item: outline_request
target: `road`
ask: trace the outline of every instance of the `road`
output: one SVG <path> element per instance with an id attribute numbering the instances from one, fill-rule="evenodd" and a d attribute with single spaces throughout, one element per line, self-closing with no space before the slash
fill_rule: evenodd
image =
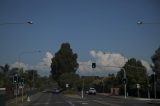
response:
<path id="1" fill-rule="evenodd" d="M 100 95 L 85 95 L 84 99 L 82 99 L 79 97 L 71 97 L 65 96 L 61 94 L 55 94 L 50 92 L 48 93 L 40 93 L 36 98 L 38 99 L 30 100 L 32 101 L 22 105 L 25 106 L 156 106 L 158 105 L 150 104 L 146 103 L 146 101 L 141 101 L 129 99 L 126 100 L 122 98 L 117 98 L 108 96 Z"/>
<path id="2" fill-rule="evenodd" d="M 101 104 L 108 106 L 158 106 L 154 104 L 148 104 L 147 101 L 138 100 L 130 99 L 118 98 L 109 96 L 99 95 L 94 96 L 96 95 L 86 95 L 86 97 L 85 97 L 87 100 L 95 102 Z"/>

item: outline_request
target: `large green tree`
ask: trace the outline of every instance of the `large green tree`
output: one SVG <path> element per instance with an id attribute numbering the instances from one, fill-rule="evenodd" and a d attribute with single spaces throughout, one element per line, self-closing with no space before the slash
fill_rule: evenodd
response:
<path id="1" fill-rule="evenodd" d="M 67 73 L 75 73 L 78 67 L 77 59 L 78 57 L 76 53 L 73 53 L 72 49 L 71 48 L 69 43 L 63 43 L 61 46 L 60 50 L 56 53 L 55 52 L 55 57 L 52 58 L 51 69 L 51 73 L 54 79 L 57 80 L 58 80 L 58 79 L 62 74 Z"/>
<path id="2" fill-rule="evenodd" d="M 151 76 L 151 82 L 153 89 L 154 87 L 154 83 L 156 86 L 156 90 L 157 88 L 156 93 L 156 95 L 159 99 L 160 97 L 160 46 L 155 52 L 151 58 L 154 65 L 152 67 L 153 72 L 155 72 L 155 76 L 153 73 Z"/>
<path id="3" fill-rule="evenodd" d="M 7 64 L 3 65 L 5 66 L 0 66 L 0 68 L 2 71 L 0 73 L 0 86 L 5 87 L 8 85 L 9 77 L 8 76 L 10 68 L 11 67 Z"/>
<path id="4" fill-rule="evenodd" d="M 152 63 L 153 61 L 154 66 L 152 66 L 153 71 L 156 73 L 158 79 L 160 79 L 160 46 L 155 52 L 153 56 L 151 57 L 152 59 Z"/>
<path id="5" fill-rule="evenodd" d="M 133 58 L 132 58 L 130 59 L 126 62 L 126 63 L 123 68 L 124 68 L 126 72 L 127 82 L 127 89 L 130 94 L 131 95 L 135 95 L 136 97 L 136 93 L 135 93 L 137 90 L 137 84 L 140 84 L 141 88 L 139 88 L 143 91 L 145 91 L 147 88 L 147 77 L 148 79 L 146 68 L 142 65 L 141 61 L 137 60 Z M 124 73 L 122 69 L 120 69 L 122 70 L 118 72 L 117 77 L 118 80 L 121 85 L 122 83 L 123 75 Z"/>
<path id="6" fill-rule="evenodd" d="M 66 84 L 69 84 L 69 88 L 76 88 L 77 90 L 79 83 L 80 85 L 80 80 L 79 75 L 78 75 L 74 73 L 65 73 L 61 75 L 58 82 L 59 84 L 63 89 L 66 88 Z"/>

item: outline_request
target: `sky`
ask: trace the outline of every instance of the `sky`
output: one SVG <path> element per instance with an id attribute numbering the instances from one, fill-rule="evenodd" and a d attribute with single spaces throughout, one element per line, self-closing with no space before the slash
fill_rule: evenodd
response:
<path id="1" fill-rule="evenodd" d="M 108 65 L 123 66 L 125 62 L 129 59 L 133 57 L 139 60 L 150 70 L 149 64 L 152 64 L 151 57 L 154 53 L 157 48 L 160 47 L 160 24 L 147 24 L 137 25 L 137 21 L 142 21 L 145 23 L 160 23 L 160 1 L 158 0 L 87 0 L 13 0 L 0 0 L 0 65 L 8 64 L 12 67 L 22 66 L 26 69 L 36 68 L 41 75 L 49 75 L 51 59 L 58 50 L 59 50 L 62 43 L 66 42 L 70 43 L 73 52 L 78 54 L 78 62 L 81 64 L 77 72 L 82 75 L 105 75 L 109 73 L 115 73 L 120 69 L 102 67 Z M 102 66 L 93 70 L 90 65 L 93 61 Z M 27 24 L 26 21 L 31 21 L 34 23 L 31 25 Z M 16 23 L 14 24 L 6 24 L 8 23 Z M 40 50 L 42 52 L 37 52 Z"/>

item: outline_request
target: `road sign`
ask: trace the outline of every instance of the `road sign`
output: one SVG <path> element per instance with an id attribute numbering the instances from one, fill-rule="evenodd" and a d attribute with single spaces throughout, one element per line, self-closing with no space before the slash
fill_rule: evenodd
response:
<path id="1" fill-rule="evenodd" d="M 69 84 L 66 84 L 66 88 L 70 87 L 69 86 Z"/>
<path id="2" fill-rule="evenodd" d="M 140 84 L 137 84 L 137 88 L 140 88 Z"/>

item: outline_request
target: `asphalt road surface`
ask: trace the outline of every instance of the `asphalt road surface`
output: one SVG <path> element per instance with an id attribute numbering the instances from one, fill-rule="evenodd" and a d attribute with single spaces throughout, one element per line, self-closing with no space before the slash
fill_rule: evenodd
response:
<path id="1" fill-rule="evenodd" d="M 25 106 L 158 106 L 154 104 L 149 104 L 145 101 L 134 100 L 130 99 L 118 98 L 108 96 L 100 95 L 84 95 L 84 99 L 82 99 L 79 97 L 71 97 L 65 96 L 61 94 L 56 94 L 50 92 L 46 93 L 40 93 L 37 97 L 33 97 L 38 99 L 31 100 L 30 102 L 29 102 L 25 104 L 22 105 Z"/>

